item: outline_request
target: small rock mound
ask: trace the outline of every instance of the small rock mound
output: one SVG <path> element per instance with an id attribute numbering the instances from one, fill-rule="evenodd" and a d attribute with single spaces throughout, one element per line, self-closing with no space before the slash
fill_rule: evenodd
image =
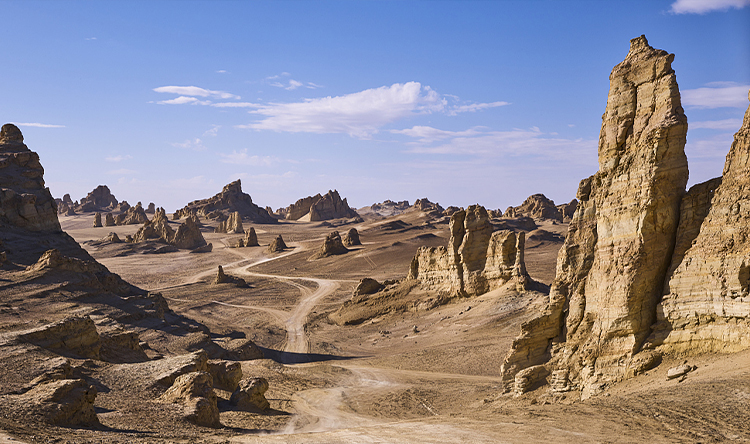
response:
<path id="1" fill-rule="evenodd" d="M 374 294 L 381 290 L 385 287 L 376 280 L 371 278 L 362 278 L 355 289 L 353 294 L 355 297 L 361 295 Z"/>
<path id="2" fill-rule="evenodd" d="M 219 265 L 217 275 L 214 281 L 214 284 L 224 284 L 226 283 L 233 284 L 239 287 L 247 287 L 247 283 L 243 279 L 225 274 L 221 265 Z"/>
<path id="3" fill-rule="evenodd" d="M 502 216 L 510 219 L 523 216 L 532 218 L 553 220 L 563 222 L 563 215 L 553 201 L 542 194 L 536 194 L 529 196 L 519 207 L 509 207 Z"/>
<path id="4" fill-rule="evenodd" d="M 349 251 L 344 245 L 338 231 L 334 231 L 327 236 L 320 250 L 317 254 L 313 256 L 314 259 L 321 258 L 329 257 L 329 256 L 345 254 Z"/>
<path id="5" fill-rule="evenodd" d="M 362 245 L 359 236 L 359 234 L 356 228 L 350 228 L 344 236 L 342 240 L 344 246 L 348 247 L 358 245 Z"/>
<path id="6" fill-rule="evenodd" d="M 278 235 L 271 243 L 267 249 L 268 253 L 275 253 L 282 252 L 286 249 L 288 248 L 283 239 L 281 235 Z"/>

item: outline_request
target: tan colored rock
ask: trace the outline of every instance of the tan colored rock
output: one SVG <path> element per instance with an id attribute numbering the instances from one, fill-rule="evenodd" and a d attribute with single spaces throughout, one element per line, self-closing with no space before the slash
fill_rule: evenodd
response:
<path id="1" fill-rule="evenodd" d="M 354 291 L 353 295 L 354 297 L 362 295 L 373 294 L 379 291 L 385 287 L 376 280 L 371 278 L 364 278 L 360 280 L 360 281 Z"/>
<path id="2" fill-rule="evenodd" d="M 242 223 L 242 219 L 239 213 L 235 211 L 231 213 L 227 219 L 219 224 L 219 226 L 215 228 L 214 232 L 219 233 L 240 234 L 245 232 Z"/>
<path id="3" fill-rule="evenodd" d="M 687 180 L 687 162 L 684 152 L 687 127 L 674 72 L 671 67 L 673 55 L 650 47 L 644 36 L 631 40 L 631 48 L 625 60 L 614 68 L 610 77 L 610 90 L 599 142 L 599 172 L 581 182 L 578 192 L 578 207 L 570 224 L 568 234 L 558 257 L 556 277 L 552 285 L 549 303 L 542 315 L 522 325 L 522 336 L 515 341 L 502 369 L 505 388 L 509 391 L 518 371 L 542 364 L 550 368 L 568 368 L 571 381 L 582 388 L 583 398 L 597 392 L 603 385 L 629 376 L 629 363 L 640 349 L 649 333 L 671 256 L 679 215 L 679 207 Z"/>
<path id="4" fill-rule="evenodd" d="M 155 204 L 152 202 L 151 201 L 145 211 L 148 214 L 154 214 L 156 210 Z"/>
<path id="5" fill-rule="evenodd" d="M 542 219 L 553 220 L 563 222 L 563 216 L 558 208 L 553 201 L 549 199 L 543 194 L 536 194 L 529 196 L 519 207 L 509 207 L 502 216 L 508 218 L 525 217 L 529 217 L 537 219 Z"/>
<path id="6" fill-rule="evenodd" d="M 174 383 L 161 397 L 163 401 L 182 404 L 185 406 L 185 419 L 197 425 L 215 428 L 221 427 L 219 416 L 219 412 L 217 404 L 218 398 L 213 388 L 213 379 L 210 373 L 206 372 L 193 372 L 179 376 Z"/>
<path id="7" fill-rule="evenodd" d="M 99 359 L 100 357 L 101 342 L 94 323 L 90 317 L 71 317 L 55 323 L 27 332 L 19 336 L 20 339 L 48 349 L 72 353 L 81 357 Z"/>
<path id="8" fill-rule="evenodd" d="M 523 258 L 517 250 L 517 236 L 514 232 L 505 230 L 494 232 L 486 210 L 478 205 L 472 205 L 468 209 L 457 212 L 451 216 L 450 227 L 451 236 L 447 247 L 423 247 L 418 250 L 411 264 L 408 278 L 418 280 L 423 289 L 455 295 L 474 296 L 499 288 L 515 277 L 514 268 L 517 273 L 526 269 L 522 266 Z M 522 262 L 517 266 L 518 261 Z"/>
<path id="9" fill-rule="evenodd" d="M 244 246 L 247 247 L 255 246 L 259 246 L 257 235 L 254 228 L 250 226 L 250 229 L 245 232 L 245 237 L 243 241 Z"/>
<path id="10" fill-rule="evenodd" d="M 129 203 L 127 201 L 123 201 L 118 204 L 117 209 L 119 212 L 124 213 L 128 211 L 131 207 Z"/>
<path id="11" fill-rule="evenodd" d="M 569 222 L 571 221 L 574 213 L 577 208 L 578 202 L 575 198 L 568 203 L 557 205 L 557 208 L 562 216 L 562 222 Z"/>
<path id="12" fill-rule="evenodd" d="M 356 228 L 350 228 L 344 236 L 342 240 L 344 246 L 347 247 L 359 245 L 362 245 L 360 239 L 359 234 Z"/>
<path id="13" fill-rule="evenodd" d="M 193 353 L 164 359 L 157 362 L 156 373 L 153 380 L 164 386 L 171 386 L 179 376 L 194 372 L 206 372 L 208 369 L 207 365 L 208 361 L 208 357 L 207 352 L 201 349 Z"/>
<path id="14" fill-rule="evenodd" d="M 371 214 L 376 216 L 387 217 L 401 214 L 410 209 L 410 205 L 408 201 L 403 201 L 395 202 L 390 200 L 386 200 L 381 203 L 375 203 L 367 207 L 363 207 L 356 210 L 358 214 L 363 215 Z"/>
<path id="15" fill-rule="evenodd" d="M 342 200 L 339 194 L 336 190 L 330 191 L 322 196 L 319 194 L 301 199 L 288 207 L 283 212 L 287 220 L 320 221 L 342 218 L 352 218 L 360 216 L 355 211 L 349 207 L 346 198 Z"/>
<path id="16" fill-rule="evenodd" d="M 39 384 L 23 395 L 19 397 L 18 404 L 26 404 L 34 410 L 39 411 L 48 422 L 55 425 L 68 427 L 85 426 L 96 426 L 100 424 L 94 409 L 94 402 L 98 391 L 82 379 L 62 379 Z"/>
<path id="17" fill-rule="evenodd" d="M 185 249 L 195 250 L 195 249 L 207 246 L 207 244 L 199 228 L 195 223 L 192 218 L 187 218 L 178 228 L 171 244 L 178 248 Z"/>
<path id="18" fill-rule="evenodd" d="M 275 253 L 282 252 L 286 249 L 288 248 L 285 243 L 281 235 L 278 235 L 271 243 L 266 250 L 270 253 Z"/>
<path id="19" fill-rule="evenodd" d="M 268 381 L 264 378 L 254 378 L 241 381 L 238 388 L 232 394 L 230 398 L 230 403 L 236 406 L 241 410 L 256 412 L 266 411 L 270 408 L 270 404 L 264 395 L 267 391 L 269 387 Z"/>
<path id="20" fill-rule="evenodd" d="M 98 213 L 95 213 L 93 225 L 94 228 L 101 227 L 102 227 L 102 224 L 101 213 L 97 212 Z"/>
<path id="21" fill-rule="evenodd" d="M 657 323 L 649 340 L 652 346 L 660 345 L 663 351 L 682 353 L 732 352 L 750 348 L 750 213 L 750 107 L 747 109 L 742 126 L 736 134 L 726 160 L 722 178 L 693 186 L 683 201 L 680 223 L 672 266 L 673 272 L 668 279 L 664 296 L 657 312 Z"/>
<path id="22" fill-rule="evenodd" d="M 221 265 L 219 265 L 217 275 L 214 281 L 214 284 L 225 284 L 227 283 L 235 285 L 239 287 L 246 287 L 248 286 L 245 280 L 240 278 L 228 275 L 225 274 Z"/>
<path id="23" fill-rule="evenodd" d="M 315 259 L 324 258 L 329 256 L 345 254 L 349 251 L 343 244 L 343 242 L 338 232 L 339 231 L 335 231 L 327 235 L 321 248 L 317 254 L 312 257 Z"/>
<path id="24" fill-rule="evenodd" d="M 235 212 L 239 212 L 241 217 L 254 223 L 277 223 L 276 219 L 268 214 L 268 212 L 253 203 L 251 196 L 242 191 L 241 182 L 242 181 L 238 180 L 225 186 L 221 192 L 208 199 L 194 201 L 174 213 L 175 219 L 180 218 L 185 218 L 192 215 L 201 216 L 211 219 L 228 216 L 229 213 Z"/>
<path id="25" fill-rule="evenodd" d="M 23 141 L 23 137 L 19 129 L 14 125 L 5 123 L 0 131 L 0 222 L 15 227 L 37 232 L 61 232 L 55 201 L 48 190 L 44 185 L 43 175 L 44 171 L 40 163 L 38 154 L 30 151 Z"/>
<path id="26" fill-rule="evenodd" d="M 443 213 L 445 210 L 438 203 L 434 203 L 430 201 L 426 197 L 421 199 L 417 199 L 413 205 L 412 205 L 411 209 L 427 213 L 435 213 L 436 216 L 439 213 Z"/>
<path id="27" fill-rule="evenodd" d="M 142 224 L 149 221 L 148 217 L 143 209 L 140 205 L 136 205 L 136 206 L 128 208 L 125 212 L 120 214 L 115 217 L 115 225 L 135 225 Z"/>
<path id="28" fill-rule="evenodd" d="M 111 214 L 113 213 L 107 213 L 105 216 L 105 220 L 104 225 L 108 227 L 112 226 L 116 226 L 115 220 L 113 215 Z"/>
<path id="29" fill-rule="evenodd" d="M 224 359 L 238 361 L 242 361 L 259 359 L 263 359 L 264 357 L 263 353 L 253 341 L 249 339 L 233 339 L 224 344 L 225 351 L 224 355 Z"/>
<path id="30" fill-rule="evenodd" d="M 241 364 L 238 362 L 231 362 L 223 360 L 210 360 L 207 364 L 207 371 L 212 375 L 214 387 L 222 389 L 231 392 L 235 391 L 238 387 L 243 374 Z"/>
<path id="31" fill-rule="evenodd" d="M 109 189 L 106 185 L 99 185 L 85 197 L 81 199 L 79 204 L 76 209 L 80 212 L 91 212 L 115 209 L 118 205 L 117 199 L 111 193 Z"/>

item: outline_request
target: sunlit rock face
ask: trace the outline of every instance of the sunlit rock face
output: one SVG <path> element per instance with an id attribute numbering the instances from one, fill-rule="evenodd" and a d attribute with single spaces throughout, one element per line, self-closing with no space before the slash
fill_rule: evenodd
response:
<path id="1" fill-rule="evenodd" d="M 5 124 L 0 131 L 0 221 L 14 226 L 32 231 L 47 232 L 60 232 L 61 228 L 57 216 L 57 208 L 49 190 L 45 186 L 43 176 L 44 170 L 40 163 L 38 154 L 30 150 L 23 142 L 23 136 L 20 130 L 13 124 Z"/>
<path id="2" fill-rule="evenodd" d="M 658 320 L 651 342 L 665 350 L 681 353 L 730 352 L 750 347 L 750 106 L 740 129 L 735 135 L 734 141 L 727 156 L 722 178 L 695 186 L 688 195 L 693 198 L 683 203 L 684 217 L 680 224 L 681 236 L 677 240 L 686 246 L 673 260 L 673 271 L 666 285 L 666 294 L 657 312 Z"/>
<path id="3" fill-rule="evenodd" d="M 682 109 L 675 74 L 671 67 L 675 55 L 650 47 L 645 37 L 632 39 L 629 52 L 624 61 L 615 66 L 610 76 L 610 89 L 599 141 L 599 172 L 581 182 L 577 197 L 579 204 L 570 224 L 569 233 L 558 257 L 556 277 L 551 289 L 549 305 L 543 315 L 525 325 L 503 367 L 506 386 L 512 385 L 516 372 L 544 362 L 551 369 L 558 367 L 569 369 L 569 378 L 587 394 L 595 392 L 607 382 L 620 379 L 628 375 L 632 356 L 639 351 L 650 331 L 674 247 L 680 204 L 688 177 L 687 160 L 684 151 L 688 121 Z"/>

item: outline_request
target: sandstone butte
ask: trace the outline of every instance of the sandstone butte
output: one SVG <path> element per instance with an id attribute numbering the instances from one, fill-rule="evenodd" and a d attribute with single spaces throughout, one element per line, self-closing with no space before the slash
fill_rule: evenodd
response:
<path id="1" fill-rule="evenodd" d="M 738 350 L 748 346 L 747 254 L 750 249 L 746 211 L 742 211 L 750 202 L 746 184 L 748 180 L 749 121 L 748 114 L 727 158 L 723 179 L 697 185 L 685 194 L 688 170 L 684 147 L 688 128 L 672 64 L 675 55 L 650 47 L 644 35 L 633 40 L 625 60 L 614 68 L 610 76 L 610 89 L 599 140 L 599 172 L 581 182 L 577 193 L 578 205 L 570 223 L 568 235 L 558 257 L 556 274 L 544 312 L 524 325 L 502 367 L 504 390 L 520 393 L 540 382 L 550 373 L 553 390 L 580 390 L 584 399 L 603 390 L 607 385 L 642 372 L 657 364 L 663 351 L 674 350 L 689 353 Z"/>
<path id="2" fill-rule="evenodd" d="M 278 213 L 282 215 L 288 220 L 315 221 L 321 221 L 342 218 L 354 218 L 359 216 L 357 212 L 349 207 L 346 198 L 342 200 L 339 194 L 336 190 L 330 191 L 322 196 L 318 194 L 300 199 L 286 208 L 278 210 Z"/>
<path id="3" fill-rule="evenodd" d="M 191 202 L 181 209 L 177 210 L 174 214 L 174 219 L 185 218 L 192 216 L 201 216 L 210 219 L 217 219 L 221 221 L 225 220 L 232 212 L 238 212 L 243 219 L 256 223 L 277 223 L 276 218 L 272 217 L 266 210 L 259 207 L 253 203 L 251 196 L 242 191 L 241 182 L 239 179 L 224 186 L 221 192 L 210 198 Z"/>

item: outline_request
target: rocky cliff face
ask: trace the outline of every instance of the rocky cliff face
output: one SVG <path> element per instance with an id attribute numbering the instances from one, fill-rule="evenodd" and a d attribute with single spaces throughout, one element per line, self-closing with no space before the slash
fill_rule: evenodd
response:
<path id="1" fill-rule="evenodd" d="M 44 185 L 43 175 L 44 171 L 40 163 L 38 154 L 30 150 L 23 142 L 23 136 L 20 130 L 13 124 L 5 124 L 0 131 L 0 222 L 31 231 L 44 232 L 62 232 L 58 219 L 55 203 L 48 189 Z"/>
<path id="2" fill-rule="evenodd" d="M 526 277 L 522 254 L 523 246 L 523 236 L 507 230 L 494 232 L 486 210 L 482 206 L 474 205 L 465 210 L 458 211 L 451 216 L 450 225 L 451 236 L 447 247 L 423 247 L 418 250 L 411 264 L 408 278 L 418 280 L 423 289 L 451 295 L 470 296 L 479 295 L 500 287 L 516 277 L 523 284 Z"/>
<path id="3" fill-rule="evenodd" d="M 750 106 L 744 117 L 743 125 L 737 133 L 727 156 L 722 178 L 694 186 L 683 200 L 678 243 L 672 263 L 672 272 L 667 281 L 664 298 L 657 312 L 658 321 L 654 334 L 650 339 L 652 346 L 661 345 L 661 349 L 681 353 L 721 352 L 736 351 L 750 347 Z"/>
<path id="4" fill-rule="evenodd" d="M 607 382 L 620 379 L 632 373 L 631 365 L 649 333 L 674 247 L 680 206 L 688 175 L 684 145 L 686 140 L 687 120 L 682 108 L 675 74 L 671 67 L 674 55 L 650 47 L 645 36 L 631 40 L 630 50 L 625 60 L 614 68 L 610 76 L 610 90 L 599 140 L 599 171 L 593 176 L 582 181 L 578 191 L 579 204 L 571 222 L 568 235 L 558 257 L 556 277 L 551 289 L 549 305 L 543 315 L 523 326 L 522 336 L 517 340 L 502 369 L 507 389 L 520 371 L 543 363 L 548 369 L 566 368 L 573 383 L 583 389 L 583 397 L 595 393 Z"/>
<path id="5" fill-rule="evenodd" d="M 343 201 L 337 191 L 333 190 L 322 196 L 318 194 L 314 196 L 304 198 L 299 200 L 285 209 L 279 210 L 279 214 L 285 214 L 286 220 L 321 221 L 342 218 L 349 218 L 358 217 L 357 212 L 350 208 L 345 197 Z"/>
<path id="6" fill-rule="evenodd" d="M 241 217 L 254 223 L 275 223 L 278 221 L 270 215 L 266 210 L 259 207 L 253 203 L 251 196 L 243 192 L 241 186 L 241 181 L 238 180 L 225 186 L 221 192 L 209 199 L 197 200 L 190 203 L 178 211 L 174 213 L 175 218 L 183 218 L 195 215 L 213 219 L 217 218 L 221 219 L 226 218 L 231 212 L 239 212 Z"/>

